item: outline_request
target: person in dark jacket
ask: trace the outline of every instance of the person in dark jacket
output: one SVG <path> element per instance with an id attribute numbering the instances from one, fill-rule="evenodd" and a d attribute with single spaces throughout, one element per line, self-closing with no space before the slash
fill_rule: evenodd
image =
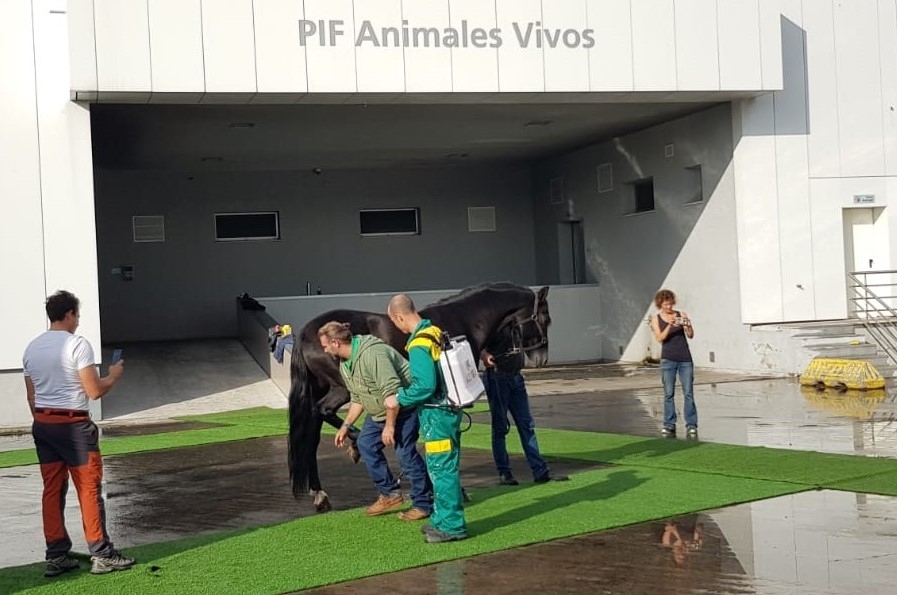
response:
<path id="1" fill-rule="evenodd" d="M 568 480 L 566 476 L 552 475 L 547 463 L 541 455 L 535 431 L 535 423 L 529 407 L 529 400 L 524 378 L 521 371 L 525 364 L 525 355 L 519 345 L 515 345 L 513 331 L 508 328 L 496 334 L 481 353 L 481 360 L 485 366 L 484 383 L 490 408 L 491 424 L 492 452 L 501 485 L 518 485 L 518 481 L 514 478 L 506 445 L 506 438 L 510 430 L 509 413 L 514 422 L 526 459 L 536 483 Z"/>

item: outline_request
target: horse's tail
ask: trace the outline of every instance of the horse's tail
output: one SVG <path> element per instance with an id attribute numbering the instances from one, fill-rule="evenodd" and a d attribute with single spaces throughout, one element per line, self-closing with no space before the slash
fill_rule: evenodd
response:
<path id="1" fill-rule="evenodd" d="M 309 492 L 310 471 L 315 464 L 316 450 L 320 437 L 318 433 L 320 425 L 319 416 L 315 395 L 316 384 L 314 376 L 308 368 L 301 346 L 301 340 L 297 340 L 294 345 L 291 362 L 291 386 L 288 400 L 289 406 L 289 431 L 288 450 L 289 468 L 293 494 L 296 499 Z"/>

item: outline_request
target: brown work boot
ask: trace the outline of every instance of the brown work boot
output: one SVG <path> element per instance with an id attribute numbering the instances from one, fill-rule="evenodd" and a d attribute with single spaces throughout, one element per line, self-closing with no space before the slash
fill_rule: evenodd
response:
<path id="1" fill-rule="evenodd" d="M 429 517 L 430 513 L 418 508 L 413 507 L 408 510 L 398 513 L 398 518 L 403 521 L 415 521 L 425 519 Z"/>
<path id="2" fill-rule="evenodd" d="M 404 500 L 400 493 L 396 495 L 390 496 L 380 495 L 375 503 L 374 503 L 366 509 L 366 516 L 378 516 L 392 511 L 404 505 Z"/>

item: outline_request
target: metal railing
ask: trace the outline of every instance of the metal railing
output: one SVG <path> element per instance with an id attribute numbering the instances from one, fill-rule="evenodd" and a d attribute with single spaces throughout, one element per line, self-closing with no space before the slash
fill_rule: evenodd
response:
<path id="1" fill-rule="evenodd" d="M 849 316 L 860 321 L 869 335 L 879 346 L 891 361 L 897 364 L 897 296 L 897 270 L 851 272 L 847 274 L 848 282 L 848 297 L 850 308 Z"/>

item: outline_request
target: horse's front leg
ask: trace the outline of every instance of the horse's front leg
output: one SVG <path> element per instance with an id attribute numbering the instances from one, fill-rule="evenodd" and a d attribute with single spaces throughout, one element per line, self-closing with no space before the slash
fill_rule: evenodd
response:
<path id="1" fill-rule="evenodd" d="M 344 421 L 336 412 L 350 399 L 348 391 L 344 387 L 336 386 L 332 386 L 326 395 L 320 402 L 320 407 L 322 419 L 338 430 L 342 427 Z M 350 428 L 348 435 L 349 441 L 346 448 L 350 459 L 353 463 L 357 463 L 360 459 L 360 453 L 357 447 L 357 439 L 359 434 L 359 430 Z"/>

